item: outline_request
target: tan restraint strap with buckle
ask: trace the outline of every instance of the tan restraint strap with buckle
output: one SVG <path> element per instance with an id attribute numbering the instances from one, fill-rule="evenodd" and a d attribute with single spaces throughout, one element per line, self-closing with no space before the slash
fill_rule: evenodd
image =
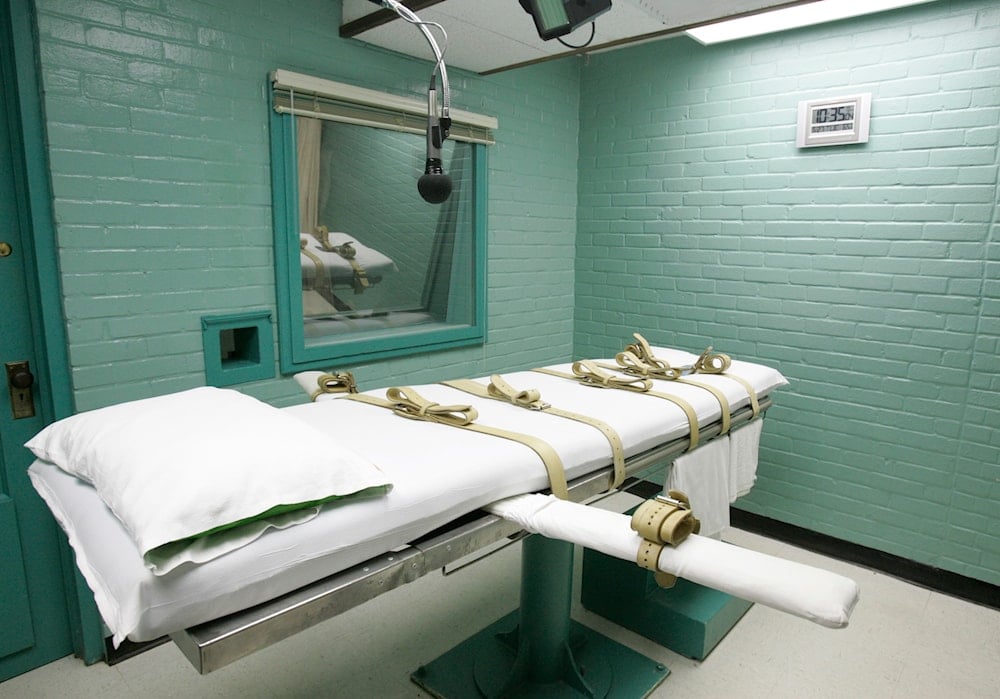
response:
<path id="1" fill-rule="evenodd" d="M 643 503 L 635 510 L 630 523 L 631 528 L 645 539 L 657 543 L 677 546 L 691 534 L 700 531 L 700 523 L 691 510 L 687 496 L 679 491 L 671 490 L 668 495 L 659 495 Z"/>
<path id="2" fill-rule="evenodd" d="M 696 361 L 694 365 L 694 373 L 721 375 L 742 385 L 747 392 L 752 407 L 752 417 L 757 417 L 760 412 L 760 405 L 756 391 L 750 382 L 743 378 L 734 374 L 728 373 L 731 363 L 730 357 L 723 353 L 712 353 L 713 348 L 709 345 Z"/>
<path id="3" fill-rule="evenodd" d="M 313 263 L 315 267 L 315 276 L 312 290 L 316 291 L 323 299 L 336 308 L 336 306 L 329 276 L 327 275 L 325 266 L 321 258 L 314 253 L 308 248 L 306 239 L 300 239 L 300 251 L 308 257 Z"/>
<path id="4" fill-rule="evenodd" d="M 750 382 L 739 376 L 727 372 L 731 365 L 731 358 L 723 353 L 713 353 L 710 345 L 698 358 L 690 368 L 693 373 L 721 375 L 740 384 L 747 392 L 750 401 L 752 412 L 752 417 L 756 418 L 760 412 L 760 405 L 756 390 Z M 644 365 L 659 368 L 665 367 L 672 376 L 663 376 L 660 378 L 674 379 L 679 378 L 684 373 L 682 369 L 670 368 L 666 361 L 655 357 L 649 344 L 640 333 L 632 333 L 637 343 L 626 346 L 625 351 L 634 354 Z M 705 388 L 705 384 L 696 384 Z"/>
<path id="5" fill-rule="evenodd" d="M 682 491 L 670 490 L 667 495 L 660 495 L 641 504 L 632 516 L 631 526 L 642 538 L 637 553 L 637 564 L 641 567 L 654 572 L 654 580 L 661 588 L 672 588 L 675 584 L 678 576 L 658 570 L 658 558 L 666 545 L 676 546 L 682 542 L 691 534 L 700 531 L 700 523 L 691 511 L 688 497 Z"/>
<path id="6" fill-rule="evenodd" d="M 602 388 L 611 388 L 633 392 L 670 401 L 682 409 L 686 416 L 689 424 L 689 444 L 688 451 L 695 449 L 699 442 L 699 424 L 696 412 L 688 402 L 677 396 L 664 392 L 651 390 L 653 384 L 651 380 L 639 377 L 630 377 L 607 373 L 592 360 L 583 360 L 572 363 L 573 374 L 569 374 L 549 368 L 537 368 L 532 371 L 578 381 L 584 385 Z"/>
<path id="7" fill-rule="evenodd" d="M 654 579 L 658 586 L 662 588 L 671 588 L 676 584 L 677 576 L 658 570 L 658 559 L 660 554 L 664 548 L 664 545 L 646 540 L 641 540 L 637 554 L 637 565 L 643 568 L 654 572 Z"/>
<path id="8" fill-rule="evenodd" d="M 726 435 L 730 431 L 732 414 L 729 402 L 724 393 L 719 389 L 713 386 L 688 379 L 683 378 L 678 380 L 678 382 L 688 385 L 699 387 L 713 394 L 720 405 L 721 413 L 721 422 L 719 436 Z"/>
<path id="9" fill-rule="evenodd" d="M 332 246 L 331 250 L 339 255 L 351 265 L 353 272 L 353 287 L 355 294 L 359 294 L 371 286 L 366 270 L 356 260 L 357 251 L 353 246 L 353 241 L 348 241 L 338 246 Z"/>
<path id="10" fill-rule="evenodd" d="M 314 232 L 314 236 L 326 252 L 334 252 L 350 264 L 353 271 L 353 286 L 355 294 L 359 294 L 371 286 L 366 271 L 355 259 L 357 252 L 353 245 L 353 241 L 348 241 L 340 245 L 334 246 L 329 239 L 329 231 L 327 226 L 317 226 Z"/>
<path id="11" fill-rule="evenodd" d="M 480 397 L 507 402 L 517 406 L 581 422 L 596 428 L 605 436 L 611 446 L 613 462 L 613 470 L 609 483 L 609 491 L 617 489 L 624 481 L 626 476 L 623 442 L 617 432 L 607 423 L 592 417 L 557 408 L 542 400 L 540 392 L 534 389 L 520 391 L 511 386 L 501 375 L 492 375 L 489 386 L 468 379 L 445 381 L 442 384 Z"/>
<path id="12" fill-rule="evenodd" d="M 426 400 L 410 387 L 393 387 L 386 390 L 386 399 L 364 394 L 351 394 L 346 397 L 359 402 L 390 409 L 399 416 L 436 423 L 502 438 L 518 442 L 532 449 L 542 460 L 549 478 L 550 488 L 553 495 L 561 499 L 568 499 L 568 486 L 563 465 L 558 454 L 549 444 L 534 436 L 473 423 L 479 416 L 474 407 L 467 405 L 451 405 L 445 406 Z"/>
<path id="13" fill-rule="evenodd" d="M 714 386 L 684 378 L 681 374 L 681 370 L 670 367 L 668 363 L 662 360 L 657 360 L 652 364 L 647 363 L 631 351 L 627 349 L 615 355 L 617 366 L 599 364 L 600 367 L 624 372 L 628 374 L 648 378 L 672 381 L 701 388 L 711 393 L 719 403 L 721 414 L 720 436 L 729 433 L 731 422 L 731 409 L 727 398 L 723 392 Z"/>
<path id="14" fill-rule="evenodd" d="M 641 567 L 653 571 L 658 571 L 658 558 L 665 545 L 644 539 L 640 542 L 639 549 L 637 553 L 637 564 Z"/>
<path id="15" fill-rule="evenodd" d="M 664 550 L 664 545 L 646 540 L 642 540 L 639 546 L 636 561 L 637 565 L 654 573 L 654 580 L 659 587 L 667 589 L 674 587 L 677 580 L 677 575 L 658 570 L 658 560 L 660 553 Z"/>
<path id="16" fill-rule="evenodd" d="M 320 395 L 327 394 L 333 394 L 344 393 L 357 394 L 358 390 L 354 376 L 351 372 L 332 372 L 323 374 L 317 378 L 318 389 L 309 396 L 314 403 Z"/>

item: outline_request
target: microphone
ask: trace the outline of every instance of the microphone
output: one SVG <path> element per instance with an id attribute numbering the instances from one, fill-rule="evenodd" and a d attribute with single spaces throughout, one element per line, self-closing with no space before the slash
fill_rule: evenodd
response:
<path id="1" fill-rule="evenodd" d="M 422 198 L 429 203 L 436 204 L 444 202 L 450 195 L 452 188 L 451 178 L 443 172 L 441 157 L 441 145 L 448 136 L 452 121 L 450 117 L 450 90 L 442 51 L 427 25 L 436 27 L 447 42 L 447 35 L 443 27 L 435 22 L 423 22 L 414 12 L 397 0 L 370 0 L 375 4 L 392 10 L 404 20 L 419 28 L 427 41 L 436 59 L 435 67 L 432 73 L 428 95 L 428 113 L 426 158 L 424 175 L 418 179 L 418 190 Z M 436 74 L 440 71 L 442 83 L 442 104 L 440 117 L 438 113 L 436 94 Z"/>
<path id="2" fill-rule="evenodd" d="M 431 85 L 428 94 L 428 120 L 426 144 L 426 157 L 424 174 L 418 179 L 417 187 L 422 198 L 428 203 L 437 204 L 444 202 L 449 196 L 452 190 L 452 180 L 443 170 L 440 150 L 443 142 L 447 138 L 452 120 L 447 116 L 437 117 L 437 111 L 435 79 L 432 75 Z"/>

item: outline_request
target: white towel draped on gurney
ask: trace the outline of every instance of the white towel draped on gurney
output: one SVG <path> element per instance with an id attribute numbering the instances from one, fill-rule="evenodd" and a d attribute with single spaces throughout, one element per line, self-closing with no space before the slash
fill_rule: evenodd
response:
<path id="1" fill-rule="evenodd" d="M 701 536 L 692 535 L 676 547 L 665 546 L 659 557 L 658 569 L 679 577 L 834 628 L 845 627 L 859 596 L 858 585 L 849 578 L 805 565 L 748 550 Z M 518 496 L 497 502 L 487 508 L 491 512 L 516 523 L 529 531 L 578 544 L 624 560 L 635 561 L 642 539 L 630 526 L 630 517 L 620 514 L 536 494 Z"/>
<path id="2" fill-rule="evenodd" d="M 670 468 L 667 479 L 667 489 L 683 490 L 689 497 L 693 508 L 701 522 L 701 536 L 716 537 L 729 527 L 729 505 L 738 498 L 748 493 L 755 482 L 758 459 L 759 440 L 763 424 L 759 419 L 734 430 L 728 435 L 717 439 L 677 458 Z"/>
<path id="3" fill-rule="evenodd" d="M 329 243 L 335 247 L 350 243 L 356 254 L 353 260 L 370 277 L 381 277 L 396 270 L 396 266 L 392 259 L 378 251 L 363 244 L 354 236 L 339 232 L 329 232 Z M 353 285 L 356 272 L 350 261 L 336 252 L 326 250 L 313 236 L 302 234 L 299 239 L 310 253 L 320 259 L 332 284 L 341 286 L 346 285 Z M 303 279 L 303 287 L 313 288 L 316 283 L 316 262 L 302 251 L 300 257 Z"/>
<path id="4" fill-rule="evenodd" d="M 756 480 L 756 473 L 758 465 L 759 445 L 763 425 L 763 421 L 755 421 L 731 431 L 729 440 L 730 448 L 730 503 L 749 493 Z"/>
<path id="5" fill-rule="evenodd" d="M 165 576 L 155 576 L 144 565 L 141 553 L 120 522 L 105 508 L 93 487 L 46 462 L 38 460 L 31 468 L 33 481 L 68 534 L 80 568 L 94 592 L 101 612 L 118 643 L 127 636 L 140 642 L 263 602 L 405 544 L 467 513 L 502 498 L 547 488 L 546 470 L 537 455 L 521 443 L 453 428 L 403 419 L 384 409 L 340 399 L 290 407 L 281 412 L 299 419 L 377 465 L 394 487 L 386 496 L 323 506 L 318 516 L 306 524 L 268 532 L 246 546 L 202 564 L 185 566 Z M 619 434 L 630 456 L 688 434 L 686 415 L 674 403 L 621 391 L 596 389 L 556 377 L 530 372 L 513 372 L 503 376 L 513 387 L 536 388 L 553 405 L 593 416 L 610 424 Z M 425 398 L 446 404 L 475 403 L 481 424 L 538 435 L 557 451 L 571 479 L 611 466 L 611 449 L 605 436 L 589 425 L 476 397 L 438 384 L 413 386 Z M 779 372 L 765 366 L 735 361 L 731 370 L 751 382 L 761 397 L 786 382 Z M 706 391 L 692 386 L 668 386 L 695 406 L 703 425 L 719 419 L 719 402 Z M 722 376 L 698 377 L 724 390 L 734 410 L 749 403 L 745 388 Z M 695 361 L 696 354 L 656 349 L 676 366 Z M 554 367 L 569 372 L 569 364 Z"/>
<path id="6" fill-rule="evenodd" d="M 698 447 L 695 451 L 680 456 L 673 463 L 667 476 L 667 489 L 681 490 L 689 497 L 692 509 L 701 523 L 700 532 L 702 536 L 711 537 L 717 536 L 729 527 L 730 483 L 731 476 L 730 439 L 728 435 Z"/>

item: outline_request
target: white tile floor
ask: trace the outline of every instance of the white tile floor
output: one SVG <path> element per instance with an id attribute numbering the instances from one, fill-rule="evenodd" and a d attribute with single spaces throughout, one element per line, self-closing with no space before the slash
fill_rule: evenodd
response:
<path id="1" fill-rule="evenodd" d="M 673 672 L 651 697 L 767 697 L 934 698 L 1000 698 L 1000 613 L 745 532 L 730 529 L 726 541 L 822 567 L 853 577 L 862 587 L 862 599 L 847 629 L 833 631 L 756 604 L 704 662 L 681 657 L 578 607 L 573 611 L 576 619 L 667 665 Z M 209 697 L 252 699 L 268 697 L 427 697 L 408 677 L 412 671 L 516 607 L 519 587 L 519 546 L 515 546 L 448 577 L 433 574 L 208 675 L 200 677 L 171 643 L 111 667 L 101 664 L 89 667 L 69 657 L 0 684 L 0 697 L 188 698 Z"/>

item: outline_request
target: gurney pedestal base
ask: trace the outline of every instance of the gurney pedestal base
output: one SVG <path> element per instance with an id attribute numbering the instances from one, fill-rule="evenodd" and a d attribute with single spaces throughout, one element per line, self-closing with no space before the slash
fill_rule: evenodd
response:
<path id="1" fill-rule="evenodd" d="M 573 544 L 534 535 L 523 541 L 521 595 L 521 609 L 493 624 L 414 673 L 412 679 L 432 695 L 449 699 L 463 699 L 467 697 L 585 697 L 634 698 L 647 696 L 670 672 L 666 667 L 571 620 Z"/>
<path id="2" fill-rule="evenodd" d="M 584 566 L 581 598 L 585 608 L 684 656 L 702 661 L 750 608 L 752 603 L 680 578 L 673 588 L 663 589 L 655 583 L 652 573 L 630 563 L 589 549 L 584 551 Z"/>

